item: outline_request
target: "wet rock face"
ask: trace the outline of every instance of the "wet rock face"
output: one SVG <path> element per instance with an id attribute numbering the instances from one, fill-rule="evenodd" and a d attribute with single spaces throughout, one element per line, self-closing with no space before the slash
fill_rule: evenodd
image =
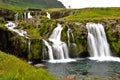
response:
<path id="1" fill-rule="evenodd" d="M 27 51 L 26 53 L 27 49 L 27 46 L 25 40 L 21 38 L 16 35 L 13 35 L 15 34 L 11 32 L 6 30 L 0 29 L 0 34 L 2 34 L 0 40 L 0 50 L 4 52 L 13 54 L 14 55 L 19 57 L 26 58 L 27 56 Z"/>
<path id="2" fill-rule="evenodd" d="M 6 9 L 0 9 L 0 17 L 4 17 L 4 19 L 10 21 L 8 20 L 13 20 L 14 19 L 13 16 L 14 18 L 13 14 L 15 14 L 11 11 Z"/>
<path id="3" fill-rule="evenodd" d="M 72 53 L 68 53 L 72 56 L 70 57 L 77 57 L 75 56 L 82 57 L 88 57 L 89 55 L 87 48 L 87 34 L 86 23 L 88 22 L 72 22 L 62 21 L 61 23 L 63 26 L 62 37 L 62 41 L 66 42 L 66 43 L 68 42 L 68 38 L 66 33 L 68 29 L 69 26 L 70 30 L 71 28 L 74 35 L 75 40 L 70 39 L 71 44 L 74 43 L 76 43 L 77 47 L 77 50 L 75 50 L 74 45 L 70 46 L 70 52 Z M 2 34 L 0 40 L 0 50 L 4 51 L 5 52 L 13 54 L 20 57 L 25 58 L 27 59 L 28 57 L 28 47 L 27 40 L 22 37 L 20 37 L 16 34 L 15 34 L 12 32 L 7 30 L 1 29 L 0 30 L 0 34 Z M 120 20 L 103 20 L 105 21 L 100 21 L 97 23 L 102 23 L 104 25 L 105 29 L 109 44 L 110 44 L 111 50 L 114 55 L 115 52 L 115 55 L 120 56 L 120 44 L 119 46 L 120 42 Z M 31 59 L 42 59 L 42 40 L 35 38 L 36 39 L 31 39 L 30 56 Z M 47 28 L 45 27 L 43 28 L 40 26 L 38 26 L 43 29 L 41 29 L 40 33 L 43 34 L 48 34 L 50 35 L 52 31 L 56 26 L 55 24 L 55 26 L 51 26 Z M 34 24 L 34 22 L 32 19 L 28 21 L 33 22 L 32 24 Z M 48 26 L 49 25 L 46 25 L 46 21 L 43 25 L 44 25 Z M 40 36 L 44 37 L 43 35 Z M 49 23 L 47 23 L 47 24 L 51 24 Z M 38 27 L 36 25 L 34 26 Z M 77 52 L 72 52 L 75 51 Z M 2 15 L 1 13 L 0 15 Z M 26 27 L 25 25 L 24 27 Z"/>
<path id="4" fill-rule="evenodd" d="M 112 32 L 116 34 L 116 38 L 117 36 L 120 40 L 120 24 L 119 24 L 115 26 L 115 30 Z"/>
<path id="5" fill-rule="evenodd" d="M 51 18 L 56 19 L 65 17 L 71 14 L 74 14 L 78 11 L 72 10 L 62 9 L 64 10 L 54 11 L 49 14 L 51 14 Z"/>
<path id="6" fill-rule="evenodd" d="M 80 32 L 81 30 L 81 34 L 87 36 L 87 31 L 86 26 L 82 23 L 80 23 L 76 22 L 75 24 L 79 29 Z"/>

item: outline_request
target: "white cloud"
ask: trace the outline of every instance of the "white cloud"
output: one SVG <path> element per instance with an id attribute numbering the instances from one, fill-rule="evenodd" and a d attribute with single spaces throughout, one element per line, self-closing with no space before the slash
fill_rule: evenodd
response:
<path id="1" fill-rule="evenodd" d="M 68 9 L 69 4 L 71 7 L 72 8 L 79 8 L 92 7 L 120 7 L 120 0 L 58 0 L 61 1 Z"/>

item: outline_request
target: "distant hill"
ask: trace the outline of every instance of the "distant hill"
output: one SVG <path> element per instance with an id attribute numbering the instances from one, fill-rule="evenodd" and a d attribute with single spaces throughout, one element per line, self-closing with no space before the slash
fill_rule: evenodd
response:
<path id="1" fill-rule="evenodd" d="M 2 4 L 6 4 L 15 6 L 24 7 L 28 7 L 41 8 L 63 8 L 64 6 L 60 1 L 54 0 L 0 0 L 0 1 Z"/>

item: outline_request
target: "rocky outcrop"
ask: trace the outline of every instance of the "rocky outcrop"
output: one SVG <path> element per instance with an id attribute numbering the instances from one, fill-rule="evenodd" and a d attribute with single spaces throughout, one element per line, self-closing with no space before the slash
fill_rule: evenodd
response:
<path id="1" fill-rule="evenodd" d="M 46 19 L 37 20 L 35 21 L 39 21 L 35 24 L 34 19 L 32 21 L 30 20 L 29 20 L 23 23 L 19 24 L 19 28 L 21 26 L 25 29 L 31 29 L 27 31 L 31 31 L 31 36 L 32 34 L 30 41 L 31 41 L 30 52 L 29 54 L 28 49 L 28 40 L 24 38 L 19 36 L 13 32 L 9 31 L 6 29 L 0 29 L 0 34 L 3 34 L 1 35 L 0 44 L 0 50 L 4 51 L 5 52 L 11 53 L 17 56 L 28 59 L 29 56 L 30 60 L 39 60 L 43 59 L 43 54 L 42 49 L 43 45 L 42 38 L 46 39 L 46 41 L 49 37 L 51 33 L 56 26 L 57 22 L 61 23 L 63 27 L 62 34 L 61 33 L 62 37 L 61 38 L 64 43 L 65 41 L 68 45 L 68 42 L 67 31 L 69 27 L 71 29 L 73 34 L 74 34 L 74 41 L 71 37 L 70 42 L 69 51 L 70 57 L 88 57 L 89 55 L 87 48 L 87 36 L 86 23 L 90 22 L 99 23 L 103 24 L 105 28 L 105 29 L 109 44 L 110 44 L 111 52 L 112 52 L 114 56 L 120 56 L 120 24 L 120 20 L 119 19 L 115 20 L 110 20 L 92 21 L 83 21 L 77 22 L 63 21 L 59 21 L 51 20 L 44 18 Z M 32 29 L 35 28 L 35 30 Z M 36 25 L 37 23 L 37 27 Z M 37 33 L 37 37 L 36 35 Z M 33 32 L 35 33 L 32 33 Z M 33 34 L 35 35 L 32 35 Z"/>
<path id="2" fill-rule="evenodd" d="M 77 11 L 78 10 L 67 9 L 63 8 L 63 9 L 50 12 L 51 16 L 51 18 L 56 19 L 65 17 L 71 14 L 75 14 Z"/>
<path id="3" fill-rule="evenodd" d="M 0 17 L 2 17 L 6 20 L 10 20 L 9 21 L 14 19 L 13 13 L 14 15 L 13 11 L 6 9 L 0 9 Z"/>
<path id="4" fill-rule="evenodd" d="M 0 39 L 0 50 L 4 51 L 2 52 L 10 53 L 19 57 L 26 58 L 27 56 L 27 43 L 26 45 L 27 41 L 27 40 L 23 38 L 18 36 L 18 35 L 13 32 L 9 31 L 6 29 L 0 29 L 1 38 Z"/>
<path id="5" fill-rule="evenodd" d="M 29 43 L 29 39 L 22 37 L 13 32 L 6 29 L 0 29 L 0 34 L 3 34 L 1 35 L 0 44 L 0 50 L 2 50 L 4 52 L 12 54 L 18 57 L 19 57 L 23 58 L 27 60 L 29 59 L 34 61 L 35 60 L 39 59 L 39 62 L 41 58 L 42 60 L 42 53 L 41 55 L 42 51 L 41 53 L 42 49 L 42 43 L 40 39 L 30 39 L 31 43 L 30 48 L 30 52 L 29 49 L 29 45 L 28 41 Z"/>

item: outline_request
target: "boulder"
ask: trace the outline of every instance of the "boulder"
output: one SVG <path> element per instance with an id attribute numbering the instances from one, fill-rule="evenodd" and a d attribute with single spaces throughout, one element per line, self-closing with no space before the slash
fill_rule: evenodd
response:
<path id="1" fill-rule="evenodd" d="M 37 68 L 44 68 L 46 66 L 42 64 L 35 64 L 34 67 Z"/>
<path id="2" fill-rule="evenodd" d="M 76 75 L 74 74 L 72 75 L 68 75 L 65 80 L 76 80 Z"/>

